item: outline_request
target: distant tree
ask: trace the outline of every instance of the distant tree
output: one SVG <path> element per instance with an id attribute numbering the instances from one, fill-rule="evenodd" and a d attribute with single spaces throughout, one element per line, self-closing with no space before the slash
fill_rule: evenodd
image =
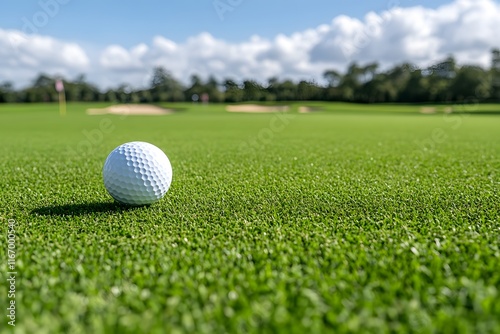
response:
<path id="1" fill-rule="evenodd" d="M 383 74 L 378 74 L 371 80 L 363 84 L 363 85 L 358 96 L 359 102 L 372 103 L 393 102 L 397 98 L 397 94 L 398 90 L 388 77 L 390 76 L 386 73 L 381 73 Z"/>
<path id="2" fill-rule="evenodd" d="M 429 90 L 427 78 L 423 77 L 422 70 L 415 70 L 410 73 L 410 76 L 406 84 L 402 89 L 399 94 L 399 102 L 417 102 L 415 103 L 428 102 L 429 100 Z"/>
<path id="3" fill-rule="evenodd" d="M 322 95 L 321 99 L 332 101 L 340 100 L 340 93 L 338 87 L 342 80 L 342 75 L 338 71 L 334 70 L 328 70 L 323 73 L 323 78 L 327 81 L 327 85 L 324 89 L 323 95 Z"/>
<path id="4" fill-rule="evenodd" d="M 129 85 L 125 84 L 121 84 L 118 88 L 115 89 L 116 99 L 117 97 L 118 102 L 123 103 L 131 103 L 131 93 L 132 91 Z"/>
<path id="5" fill-rule="evenodd" d="M 361 86 L 361 78 L 365 70 L 359 66 L 355 62 L 350 64 L 345 75 L 342 78 L 338 86 L 340 95 L 342 100 L 347 101 L 356 101 L 356 95 L 359 91 Z"/>
<path id="6" fill-rule="evenodd" d="M 171 73 L 161 66 L 154 68 L 153 72 L 153 76 L 151 82 L 151 89 L 150 87 L 152 101 L 157 102 L 161 102 L 166 101 L 173 102 L 184 101 L 184 93 L 182 85 L 173 77 Z M 139 100 L 141 98 L 137 97 Z"/>
<path id="7" fill-rule="evenodd" d="M 259 101 L 264 100 L 264 88 L 258 82 L 251 80 L 245 80 L 243 83 L 243 90 L 244 100 L 249 101 Z"/>
<path id="8" fill-rule="evenodd" d="M 297 87 L 297 94 L 296 99 L 299 100 L 303 101 L 314 100 L 320 100 L 322 97 L 322 89 L 314 82 L 301 80 L 298 84 Z"/>
<path id="9" fill-rule="evenodd" d="M 338 72 L 335 70 L 328 70 L 323 73 L 323 78 L 327 80 L 328 84 L 328 87 L 337 87 L 340 83 L 342 79 L 342 75 Z"/>
<path id="10" fill-rule="evenodd" d="M 213 76 L 209 76 L 209 77 L 205 85 L 204 84 L 205 90 L 204 88 L 205 93 L 209 94 L 210 100 L 212 102 L 223 102 L 224 100 L 224 96 L 220 89 L 220 86 L 218 80 Z"/>
<path id="11" fill-rule="evenodd" d="M 206 89 L 204 84 L 200 76 L 199 76 L 195 74 L 191 76 L 190 81 L 190 85 L 184 92 L 184 93 L 186 100 L 191 100 L 192 96 L 196 94 L 196 95 L 200 96 L 205 93 L 206 93 Z"/>
<path id="12" fill-rule="evenodd" d="M 68 101 L 82 101 L 87 102 L 103 100 L 102 95 L 99 90 L 96 86 L 86 81 L 86 76 L 83 74 L 81 74 L 76 77 L 74 81 L 65 81 L 65 85 L 66 97 Z"/>
<path id="13" fill-rule="evenodd" d="M 450 86 L 455 78 L 457 74 L 457 68 L 455 59 L 451 56 L 443 61 L 429 67 L 423 74 L 428 77 L 429 96 L 429 100 L 434 102 L 445 101 L 451 101 L 453 98 L 453 93 L 450 89 Z"/>
<path id="14" fill-rule="evenodd" d="M 291 101 L 296 100 L 297 92 L 297 85 L 291 80 L 285 80 L 282 82 L 277 83 L 275 88 L 276 94 L 276 100 L 279 101 Z"/>
<path id="15" fill-rule="evenodd" d="M 450 86 L 450 91 L 453 95 L 453 100 L 460 101 L 467 100 L 471 98 L 483 98 L 485 99 L 489 97 L 489 89 L 487 77 L 487 72 L 483 68 L 476 66 L 462 66 L 457 72 L 457 74 Z"/>
<path id="16" fill-rule="evenodd" d="M 376 92 L 372 93 L 377 95 L 377 97 L 369 99 L 369 101 L 376 102 L 396 102 L 400 101 L 402 91 L 407 85 L 415 69 L 413 65 L 408 63 L 404 63 L 395 66 L 384 73 L 380 74 L 374 78 L 377 87 L 365 87 L 365 89 L 375 89 Z M 382 94 L 385 98 L 380 98 Z"/>
<path id="17" fill-rule="evenodd" d="M 457 68 L 456 62 L 453 56 L 449 56 L 445 60 L 429 67 L 427 70 L 432 75 L 443 78 L 448 79 L 452 79 L 456 76 L 456 72 Z"/>
<path id="18" fill-rule="evenodd" d="M 219 88 L 219 84 L 217 79 L 213 76 L 211 74 L 208 79 L 206 85 L 205 83 L 205 87 L 209 90 L 217 90 Z"/>
<path id="19" fill-rule="evenodd" d="M 104 101 L 114 103 L 118 101 L 116 94 L 114 90 L 110 89 L 104 93 Z"/>
<path id="20" fill-rule="evenodd" d="M 38 77 L 34 79 L 32 87 L 35 88 L 44 88 L 53 87 L 55 83 L 55 79 L 47 75 L 42 73 L 43 74 L 38 75 Z"/>
<path id="21" fill-rule="evenodd" d="M 385 102 L 386 96 L 384 82 L 385 76 L 377 73 L 378 67 L 379 67 L 378 63 L 371 63 L 367 65 L 357 69 L 358 74 L 356 81 L 360 87 L 358 89 L 355 95 L 355 99 L 361 102 Z"/>
<path id="22" fill-rule="evenodd" d="M 272 77 L 267 80 L 267 84 L 265 88 L 265 100 L 268 101 L 275 101 L 277 100 L 278 90 L 280 85 L 279 80 L 277 77 Z"/>
<path id="23" fill-rule="evenodd" d="M 387 72 L 387 80 L 391 82 L 396 88 L 400 88 L 406 86 L 407 81 L 411 78 L 411 74 L 415 69 L 411 64 L 407 63 L 404 63 L 400 65 L 397 65 L 391 69 L 390 68 Z"/>
<path id="24" fill-rule="evenodd" d="M 237 83 L 232 79 L 227 78 L 229 79 L 225 79 L 223 84 L 224 90 L 224 98 L 225 102 L 241 102 L 243 99 L 243 91 Z"/>
<path id="25" fill-rule="evenodd" d="M 16 93 L 12 82 L 7 81 L 0 84 L 0 103 L 11 103 L 16 101 Z"/>
<path id="26" fill-rule="evenodd" d="M 492 56 L 490 73 L 491 75 L 491 79 L 490 90 L 491 98 L 497 101 L 500 101 L 500 49 L 493 49 L 491 53 Z"/>
<path id="27" fill-rule="evenodd" d="M 167 84 L 170 75 L 166 69 L 160 66 L 153 68 L 153 76 L 151 80 L 151 85 L 150 85 L 152 89 L 165 86 Z"/>
<path id="28" fill-rule="evenodd" d="M 197 94 L 202 94 L 204 89 L 204 85 L 202 79 L 197 75 L 192 75 L 190 80 L 191 82 L 190 90 Z"/>
<path id="29" fill-rule="evenodd" d="M 150 90 L 142 90 L 138 92 L 139 102 L 142 103 L 149 103 L 153 102 L 153 100 L 152 95 Z"/>
<path id="30" fill-rule="evenodd" d="M 378 63 L 371 63 L 367 65 L 359 68 L 359 75 L 358 80 L 362 83 L 366 83 L 374 79 L 377 73 L 377 72 L 379 65 Z"/>
<path id="31" fill-rule="evenodd" d="M 86 75 L 84 74 L 81 74 L 77 75 L 74 81 L 74 83 L 79 84 L 85 84 L 87 82 L 86 79 Z"/>
<path id="32" fill-rule="evenodd" d="M 47 75 L 42 73 L 35 78 L 32 85 L 24 90 L 21 94 L 22 97 L 21 102 L 50 102 L 57 101 L 57 93 L 54 87 L 55 83 L 55 79 Z"/>

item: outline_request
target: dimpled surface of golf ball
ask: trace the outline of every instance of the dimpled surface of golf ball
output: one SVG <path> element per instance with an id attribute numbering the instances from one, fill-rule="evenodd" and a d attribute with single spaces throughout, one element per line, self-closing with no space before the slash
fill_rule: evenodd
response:
<path id="1" fill-rule="evenodd" d="M 172 179 L 172 168 L 169 159 L 162 150 L 151 144 L 144 142 L 129 142 L 119 146 L 110 153 L 105 162 L 103 169 L 103 179 L 105 187 L 110 195 L 117 201 L 129 205 L 144 205 L 151 204 L 161 199 L 167 192 L 170 186 Z"/>

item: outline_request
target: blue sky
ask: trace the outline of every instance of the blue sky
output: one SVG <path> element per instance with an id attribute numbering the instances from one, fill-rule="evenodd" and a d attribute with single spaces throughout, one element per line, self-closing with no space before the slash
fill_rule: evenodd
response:
<path id="1" fill-rule="evenodd" d="M 163 66 L 182 82 L 188 82 L 191 75 L 196 74 L 204 78 L 212 75 L 221 80 L 228 78 L 235 80 L 252 79 L 263 82 L 272 77 L 285 79 L 322 81 L 324 71 L 332 69 L 343 72 L 352 61 L 362 64 L 376 62 L 384 69 L 402 62 L 410 62 L 419 68 L 434 64 L 453 54 L 459 64 L 476 64 L 487 67 L 491 60 L 491 49 L 500 47 L 500 0 L 367 0 L 363 1 L 333 0 L 169 0 L 119 1 L 101 0 L 2 0 L 0 15 L 0 82 L 11 81 L 17 86 L 26 85 L 41 72 L 51 75 L 63 76 L 70 79 L 84 73 L 90 81 L 103 88 L 115 87 L 123 83 L 136 87 L 147 85 L 154 67 Z"/>
<path id="2" fill-rule="evenodd" d="M 128 47 L 151 40 L 155 35 L 162 35 L 176 42 L 181 42 L 202 32 L 210 32 L 215 37 L 234 42 L 244 40 L 255 34 L 265 37 L 271 38 L 279 34 L 287 34 L 330 23 L 338 14 L 361 18 L 369 11 L 380 12 L 398 4 L 404 8 L 417 5 L 429 8 L 434 8 L 451 1 L 445 0 L 381 0 L 359 1 L 308 0 L 232 0 L 237 4 L 232 11 L 226 11 L 222 20 L 214 4 L 230 4 L 231 0 L 156 0 L 134 1 L 61 0 L 57 14 L 43 27 L 37 28 L 39 33 L 62 39 L 97 45 L 118 44 Z M 49 3 L 56 0 L 3 0 L 2 9 L 0 13 L 0 27 L 7 29 L 22 29 L 25 24 L 24 18 L 34 22 L 34 16 L 43 9 L 41 2 L 50 8 Z"/>

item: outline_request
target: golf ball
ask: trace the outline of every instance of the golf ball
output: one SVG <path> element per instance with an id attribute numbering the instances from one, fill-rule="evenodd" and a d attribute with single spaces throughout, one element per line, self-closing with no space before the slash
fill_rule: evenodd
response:
<path id="1" fill-rule="evenodd" d="M 110 195 L 117 201 L 125 204 L 134 205 L 144 205 L 151 204 L 161 199 L 167 192 L 171 184 L 172 178 L 172 168 L 169 159 L 161 149 L 149 143 L 143 142 L 131 142 L 120 145 L 110 153 L 105 162 L 103 169 L 103 179 L 105 187 Z"/>

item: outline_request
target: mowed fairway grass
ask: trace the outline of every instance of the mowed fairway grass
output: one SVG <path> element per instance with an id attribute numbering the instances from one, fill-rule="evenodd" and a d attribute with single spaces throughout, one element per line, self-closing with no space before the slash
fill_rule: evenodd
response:
<path id="1" fill-rule="evenodd" d="M 170 116 L 86 116 L 85 110 L 106 104 L 69 104 L 67 117 L 59 117 L 56 104 L 0 105 L 0 217 L 2 240 L 6 241 L 8 219 L 16 220 L 16 333 L 219 333 L 226 332 L 281 333 L 359 332 L 394 333 L 498 333 L 500 329 L 500 180 L 500 106 L 479 106 L 479 114 L 421 115 L 415 106 L 368 106 L 336 104 L 323 105 L 325 111 L 300 115 L 295 104 L 288 115 L 226 113 L 223 105 L 202 106 L 189 104 L 169 105 L 179 110 Z M 122 143 L 137 140 L 151 142 L 165 151 L 174 166 L 173 184 L 164 199 L 149 207 L 128 208 L 115 204 L 102 185 L 101 169 L 109 152 Z M 1 242 L 0 331 L 13 330 L 7 323 L 7 242 Z"/>

